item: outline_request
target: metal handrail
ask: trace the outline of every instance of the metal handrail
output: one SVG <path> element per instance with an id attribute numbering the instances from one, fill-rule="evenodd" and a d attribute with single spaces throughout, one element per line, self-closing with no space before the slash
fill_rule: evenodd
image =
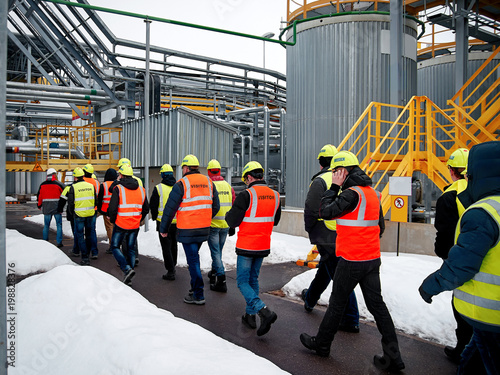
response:
<path id="1" fill-rule="evenodd" d="M 414 171 L 420 171 L 428 176 L 441 190 L 451 182 L 445 166 L 446 161 L 454 150 L 460 147 L 470 147 L 475 144 L 481 143 L 482 139 L 475 134 L 479 133 L 486 136 L 488 140 L 496 139 L 492 133 L 467 115 L 467 110 L 456 107 L 446 110 L 440 108 L 428 98 L 424 96 L 413 96 L 405 107 L 383 103 L 371 102 L 344 138 L 339 144 L 338 149 L 355 150 L 356 157 L 365 156 L 359 166 L 374 180 L 374 187 L 382 191 L 382 205 L 385 215 L 390 207 L 390 202 L 387 185 L 380 189 L 389 174 L 393 176 L 412 176 Z M 394 121 L 388 121 L 384 116 L 394 115 L 395 109 L 398 113 Z M 467 124 L 457 120 L 464 116 L 468 119 Z M 388 128 L 385 134 L 381 134 L 384 126 Z M 377 180 L 374 179 L 377 172 Z"/>

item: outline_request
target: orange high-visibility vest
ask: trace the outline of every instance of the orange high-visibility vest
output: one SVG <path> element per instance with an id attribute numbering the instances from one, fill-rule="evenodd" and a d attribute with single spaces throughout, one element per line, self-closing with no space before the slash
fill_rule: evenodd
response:
<path id="1" fill-rule="evenodd" d="M 380 257 L 380 241 L 379 237 L 380 233 L 379 221 L 380 205 L 380 193 L 369 186 L 357 186 L 349 188 L 357 193 L 359 197 L 359 201 L 355 210 L 337 219 L 336 255 L 350 261 L 364 261 L 376 259 Z"/>
<path id="2" fill-rule="evenodd" d="M 115 186 L 120 189 L 120 199 L 117 216 L 115 223 L 118 227 L 128 230 L 140 228 L 140 223 L 142 216 L 142 209 L 146 195 L 145 190 L 142 186 L 135 190 L 131 190 L 126 188 L 122 185 Z"/>
<path id="3" fill-rule="evenodd" d="M 101 211 L 106 212 L 107 212 L 111 198 L 112 194 L 113 193 L 109 190 L 111 185 L 114 181 L 105 181 L 102 183 L 103 193 L 103 198 L 102 202 Z"/>
<path id="4" fill-rule="evenodd" d="M 236 244 L 236 248 L 243 250 L 256 251 L 270 250 L 271 235 L 274 224 L 274 218 L 278 208 L 280 199 L 279 193 L 263 185 L 255 185 L 246 190 L 250 195 L 250 204 L 240 225 Z"/>
<path id="5" fill-rule="evenodd" d="M 99 192 L 100 184 L 96 179 L 89 177 L 83 177 L 84 181 L 85 181 L 92 184 L 94 186 L 96 195 L 97 196 Z"/>
<path id="6" fill-rule="evenodd" d="M 206 176 L 196 173 L 184 176 L 181 180 L 184 188 L 184 194 L 180 205 L 177 212 L 177 225 L 178 229 L 193 229 L 206 228 L 210 227 L 212 215 L 213 191 L 212 181 Z"/>

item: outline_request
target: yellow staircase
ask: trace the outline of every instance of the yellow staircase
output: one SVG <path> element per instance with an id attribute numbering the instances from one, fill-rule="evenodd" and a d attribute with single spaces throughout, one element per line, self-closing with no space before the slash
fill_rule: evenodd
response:
<path id="1" fill-rule="evenodd" d="M 483 85 L 499 68 L 499 64 L 493 67 L 491 63 L 500 50 L 499 47 L 454 97 L 448 101 L 449 109 L 441 109 L 426 96 L 414 96 L 405 107 L 374 102 L 370 103 L 338 147 L 355 153 L 361 161 L 360 166 L 374 180 L 374 188 L 382 191 L 382 206 L 385 215 L 390 207 L 388 179 L 391 176 L 412 176 L 416 170 L 425 174 L 442 190 L 451 182 L 446 164 L 451 153 L 458 148 L 470 148 L 474 145 L 487 141 L 498 140 L 500 135 L 500 77 L 485 89 Z M 478 75 L 488 67 L 489 72 L 480 83 L 472 87 Z M 481 87 L 484 92 L 476 102 L 470 104 L 471 98 Z M 468 95 L 463 94 L 470 91 Z"/>

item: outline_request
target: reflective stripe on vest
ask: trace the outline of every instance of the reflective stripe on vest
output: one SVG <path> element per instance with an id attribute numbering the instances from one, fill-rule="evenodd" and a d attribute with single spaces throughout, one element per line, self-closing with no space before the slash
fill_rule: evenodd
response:
<path id="1" fill-rule="evenodd" d="M 337 233 L 336 248 L 337 256 L 340 256 L 349 261 L 363 261 L 376 259 L 380 257 L 380 241 L 379 237 L 380 233 L 379 221 L 380 205 L 380 193 L 369 186 L 356 186 L 349 188 L 357 193 L 359 198 L 357 207 L 351 212 L 337 219 Z"/>
<path id="2" fill-rule="evenodd" d="M 116 185 L 120 190 L 120 199 L 117 216 L 115 223 L 119 227 L 127 230 L 139 228 L 142 215 L 142 209 L 145 199 L 145 190 L 141 187 L 135 190 L 126 189 L 123 185 Z"/>
<path id="3" fill-rule="evenodd" d="M 212 181 L 206 176 L 196 173 L 187 175 L 180 180 L 184 188 L 184 193 L 182 201 L 177 212 L 177 227 L 180 229 L 197 229 L 210 227 L 212 216 L 212 210 L 213 194 Z"/>
<path id="4" fill-rule="evenodd" d="M 101 209 L 103 212 L 107 212 L 111 198 L 112 194 L 113 193 L 109 190 L 111 185 L 114 181 L 105 181 L 102 183 L 103 191 L 103 197 Z"/>
<path id="5" fill-rule="evenodd" d="M 456 197 L 456 201 L 459 217 L 461 217 L 465 211 L 465 209 L 463 205 L 459 199 L 458 200 L 458 195 L 462 192 L 467 188 L 467 180 L 463 179 L 460 179 L 456 181 L 445 190 L 444 193 L 452 191 L 456 191 L 457 196 Z"/>
<path id="6" fill-rule="evenodd" d="M 157 221 L 161 221 L 163 215 L 164 207 L 167 201 L 173 186 L 169 186 L 161 183 L 155 186 L 158 192 L 159 197 L 159 201 L 158 212 Z M 172 221 L 173 225 L 177 221 L 175 217 Z"/>
<path id="7" fill-rule="evenodd" d="M 453 291 L 453 299 L 454 305 L 459 313 L 470 319 L 496 328 L 500 327 L 500 235 L 499 238 L 483 259 L 479 272 L 471 279 Z M 465 212 L 471 209 L 482 209 L 491 216 L 496 223 L 500 234 L 500 196 L 490 196 L 475 203 L 468 208 Z M 457 225 L 457 231 L 455 244 L 460 232 L 460 219 Z"/>
<path id="8" fill-rule="evenodd" d="M 275 191 L 264 185 L 256 185 L 246 190 L 250 196 L 250 204 L 240 225 L 236 244 L 236 248 L 251 251 L 262 251 L 270 249 L 271 234 L 274 224 L 274 218 L 279 206 L 279 194 Z"/>
<path id="9" fill-rule="evenodd" d="M 225 181 L 212 181 L 215 185 L 218 192 L 219 199 L 220 205 L 220 209 L 214 218 L 213 216 L 211 223 L 211 227 L 220 228 L 227 228 L 229 227 L 225 220 L 225 215 L 230 209 L 232 205 L 232 195 L 231 186 Z"/>
<path id="10" fill-rule="evenodd" d="M 327 187 L 327 191 L 331 187 L 332 183 L 332 173 L 333 172 L 329 171 L 324 173 L 317 177 L 318 178 L 322 178 L 325 182 Z M 335 231 L 336 231 L 336 220 L 326 220 L 319 218 L 318 217 L 318 221 L 323 221 L 328 230 Z"/>
<path id="11" fill-rule="evenodd" d="M 80 181 L 72 185 L 74 190 L 74 203 L 75 207 L 74 209 L 77 216 L 82 217 L 89 217 L 95 215 L 95 190 L 94 185 L 84 181 Z"/>

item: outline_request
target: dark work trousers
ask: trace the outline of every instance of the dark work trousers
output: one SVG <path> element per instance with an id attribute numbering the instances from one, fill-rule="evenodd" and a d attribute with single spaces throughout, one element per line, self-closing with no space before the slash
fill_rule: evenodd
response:
<path id="1" fill-rule="evenodd" d="M 356 286 L 360 285 L 369 312 L 373 315 L 378 329 L 382 336 L 383 353 L 393 360 L 401 359 L 397 337 L 392 319 L 383 299 L 381 293 L 380 273 L 379 273 L 381 262 L 380 258 L 368 261 L 349 261 L 340 257 L 333 280 L 332 293 L 329 302 L 328 308 L 320 325 L 316 340 L 319 347 L 330 347 L 341 321 L 344 310 L 350 295 Z"/>
<path id="2" fill-rule="evenodd" d="M 177 228 L 176 224 L 172 223 L 169 227 L 168 232 L 168 236 L 165 238 L 160 235 L 159 228 L 161 222 L 157 220 L 156 223 L 156 231 L 157 229 L 162 251 L 164 261 L 164 265 L 166 270 L 171 272 L 175 271 L 175 267 L 177 263 L 178 250 L 177 235 Z"/>
<path id="3" fill-rule="evenodd" d="M 456 333 L 457 341 L 456 349 L 463 353 L 465 348 L 469 343 L 473 335 L 473 327 L 467 323 L 456 309 L 453 303 L 453 297 L 452 300 L 452 309 L 457 325 Z M 486 373 L 479 351 L 469 351 L 466 355 L 467 358 L 461 362 L 459 373 L 465 375 L 482 375 Z"/>
<path id="4" fill-rule="evenodd" d="M 306 307 L 312 308 L 316 305 L 321 295 L 326 289 L 333 278 L 339 259 L 331 253 L 335 254 L 335 245 L 316 245 L 321 257 L 316 274 L 308 289 L 305 298 Z M 340 325 L 350 327 L 355 326 L 359 326 L 359 314 L 356 296 L 354 290 L 350 295 Z"/>

